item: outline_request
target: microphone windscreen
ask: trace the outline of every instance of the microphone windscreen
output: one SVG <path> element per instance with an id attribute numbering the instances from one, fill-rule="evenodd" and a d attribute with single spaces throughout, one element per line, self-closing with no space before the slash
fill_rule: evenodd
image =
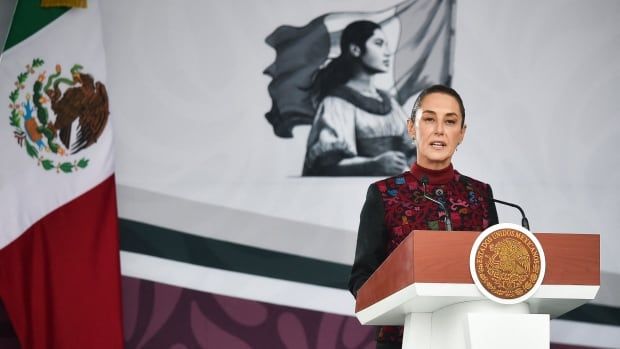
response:
<path id="1" fill-rule="evenodd" d="M 428 177 L 425 175 L 423 176 L 422 176 L 420 180 L 422 184 L 427 185 L 429 181 Z"/>

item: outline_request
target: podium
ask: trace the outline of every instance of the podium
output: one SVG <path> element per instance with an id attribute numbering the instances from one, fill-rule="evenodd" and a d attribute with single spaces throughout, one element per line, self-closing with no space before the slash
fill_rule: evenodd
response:
<path id="1" fill-rule="evenodd" d="M 524 302 L 516 304 L 501 304 L 488 299 L 476 286 L 470 272 L 470 253 L 479 232 L 463 231 L 437 231 L 415 230 L 393 251 L 358 291 L 355 310 L 358 320 L 364 325 L 404 325 L 403 348 L 428 349 L 542 348 L 550 348 L 549 325 L 550 319 L 561 315 L 595 298 L 600 285 L 600 236 L 594 234 L 534 233 L 542 246 L 546 262 L 546 269 L 542 282 L 533 295 Z"/>

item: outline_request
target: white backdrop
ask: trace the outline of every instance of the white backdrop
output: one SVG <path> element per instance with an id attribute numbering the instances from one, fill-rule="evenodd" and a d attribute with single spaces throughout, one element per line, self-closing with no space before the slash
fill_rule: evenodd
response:
<path id="1" fill-rule="evenodd" d="M 263 115 L 270 107 L 267 85 L 271 79 L 261 73 L 273 60 L 276 52 L 263 41 L 280 24 L 302 25 L 327 12 L 356 9 L 381 10 L 398 2 L 394 1 L 316 1 L 304 3 L 302 12 L 297 1 L 273 1 L 270 6 L 239 1 L 228 4 L 193 2 L 154 5 L 149 1 L 127 2 L 120 1 L 104 2 L 106 45 L 118 147 L 118 180 L 120 184 L 266 215 L 355 231 L 366 186 L 376 178 L 299 178 L 309 126 L 296 127 L 294 139 L 277 139 Z M 616 1 L 528 1 L 464 1 L 457 4 L 456 47 L 453 84 L 466 102 L 468 133 L 454 159 L 455 167 L 464 173 L 492 184 L 496 197 L 522 204 L 530 218 L 533 231 L 591 232 L 603 235 L 603 269 L 620 272 L 620 260 L 613 255 L 620 242 L 620 231 L 618 185 L 614 180 L 620 171 L 620 159 L 614 147 L 620 124 L 615 104 L 620 88 L 620 4 Z M 519 217 L 512 209 L 500 209 L 501 220 L 519 222 Z"/>
<path id="2" fill-rule="evenodd" d="M 110 96 L 117 144 L 117 177 L 120 188 L 120 215 L 196 234 L 347 264 L 352 263 L 358 218 L 367 185 L 378 178 L 300 178 L 309 126 L 296 127 L 292 139 L 277 138 L 263 115 L 272 107 L 267 88 L 271 78 L 261 73 L 275 59 L 275 51 L 263 41 L 279 25 L 303 26 L 320 15 L 336 11 L 379 11 L 400 1 L 344 0 L 289 1 L 167 2 L 109 0 L 102 3 Z M 457 2 L 453 86 L 462 94 L 467 112 L 468 132 L 453 161 L 458 171 L 491 184 L 497 198 L 518 203 L 527 211 L 533 232 L 580 232 L 601 234 L 602 266 L 605 280 L 599 303 L 619 307 L 620 261 L 616 250 L 620 247 L 619 188 L 620 158 L 615 147 L 620 128 L 616 105 L 620 89 L 620 2 L 613 0 L 563 0 L 535 1 L 483 0 Z M 153 192 L 193 203 L 206 214 L 191 221 L 175 212 L 174 207 L 150 206 L 143 200 L 133 200 L 143 192 Z M 231 223 L 239 232 L 227 235 L 212 226 L 214 208 L 234 211 L 241 219 Z M 499 207 L 500 221 L 518 223 L 521 217 L 513 209 Z M 265 217 L 264 226 L 244 226 L 243 214 Z"/>
<path id="3" fill-rule="evenodd" d="M 617 24 L 620 14 L 620 3 L 613 1 L 588 2 L 584 1 L 490 1 L 473 3 L 463 2 L 458 11 L 455 87 L 461 90 L 470 115 L 467 139 L 455 160 L 456 166 L 466 173 L 472 173 L 493 185 L 496 197 L 521 203 L 528 212 L 533 231 L 592 232 L 602 234 L 602 264 L 604 270 L 620 272 L 620 260 L 615 254 L 620 242 L 620 220 L 617 213 L 620 209 L 619 186 L 615 181 L 620 170 L 620 157 L 615 147 L 620 131 L 620 120 L 616 115 L 616 102 L 620 89 L 620 28 Z"/>

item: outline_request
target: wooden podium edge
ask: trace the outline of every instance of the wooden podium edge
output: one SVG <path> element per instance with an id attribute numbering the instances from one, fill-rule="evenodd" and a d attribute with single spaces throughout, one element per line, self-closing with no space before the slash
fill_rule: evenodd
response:
<path id="1" fill-rule="evenodd" d="M 355 311 L 356 313 L 412 284 L 418 283 L 474 284 L 469 269 L 469 255 L 474 242 L 479 232 L 416 230 L 408 235 L 358 291 Z M 594 234 L 536 233 L 535 235 L 542 245 L 547 265 L 543 285 L 600 285 L 600 235 Z"/>
<path id="2" fill-rule="evenodd" d="M 414 235 L 412 231 L 385 260 L 362 286 L 358 291 L 357 296 L 355 313 L 402 289 L 415 282 L 413 263 L 409 263 L 414 254 Z M 390 271 L 397 270 L 397 274 Z"/>

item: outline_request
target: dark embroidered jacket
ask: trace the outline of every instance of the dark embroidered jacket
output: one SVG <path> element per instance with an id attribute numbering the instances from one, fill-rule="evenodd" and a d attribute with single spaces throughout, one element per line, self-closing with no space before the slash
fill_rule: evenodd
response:
<path id="1" fill-rule="evenodd" d="M 445 169 L 436 171 L 425 169 L 414 163 L 411 171 L 379 181 L 370 185 L 360 218 L 355 258 L 349 282 L 349 288 L 355 296 L 358 290 L 383 261 L 408 235 L 413 229 L 428 230 L 445 230 L 444 213 L 436 203 L 424 198 L 424 192 L 444 204 L 449 213 L 453 231 L 481 231 L 498 222 L 496 209 L 492 199 L 492 191 L 489 185 L 462 175 L 453 169 L 452 165 Z M 402 342 L 402 327 L 384 326 L 379 329 L 377 337 L 378 342 Z"/>

